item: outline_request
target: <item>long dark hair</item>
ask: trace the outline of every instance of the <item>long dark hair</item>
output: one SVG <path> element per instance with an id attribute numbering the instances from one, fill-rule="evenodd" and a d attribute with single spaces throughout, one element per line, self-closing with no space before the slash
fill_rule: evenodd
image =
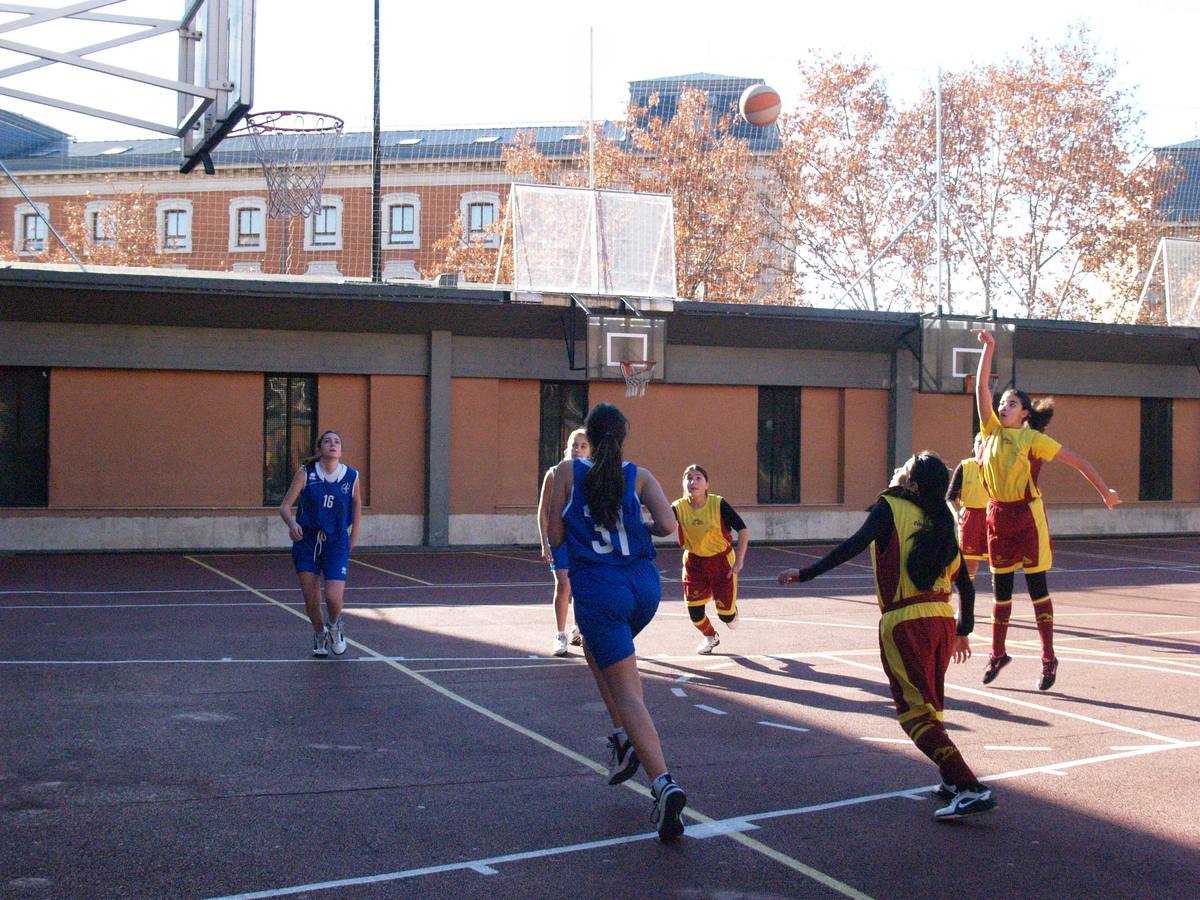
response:
<path id="1" fill-rule="evenodd" d="M 321 444 L 325 437 L 330 434 L 336 435 L 340 438 L 340 434 L 334 430 L 329 429 L 321 433 L 314 445 L 314 453 L 301 459 L 301 469 L 317 461 L 321 458 Z"/>
<path id="2" fill-rule="evenodd" d="M 944 498 L 949 486 L 949 472 L 944 462 L 933 452 L 926 450 L 915 456 L 909 474 L 910 483 L 917 491 L 906 496 L 919 506 L 926 520 L 913 536 L 913 546 L 908 555 L 906 568 L 911 581 L 922 591 L 930 591 L 939 576 L 954 560 L 959 551 L 954 518 Z"/>
<path id="3" fill-rule="evenodd" d="M 1043 398 L 1033 401 L 1026 392 L 1011 387 L 1007 392 L 1018 398 L 1022 408 L 1028 412 L 1028 423 L 1030 427 L 1040 432 L 1044 432 L 1054 414 L 1054 401 L 1052 397 Z"/>
<path id="4" fill-rule="evenodd" d="M 599 403 L 590 410 L 585 421 L 587 436 L 592 448 L 591 459 L 592 465 L 585 479 L 590 512 L 597 523 L 611 531 L 616 528 L 622 499 L 625 489 L 623 470 L 622 445 L 627 433 L 627 420 L 617 407 L 606 403 Z"/>

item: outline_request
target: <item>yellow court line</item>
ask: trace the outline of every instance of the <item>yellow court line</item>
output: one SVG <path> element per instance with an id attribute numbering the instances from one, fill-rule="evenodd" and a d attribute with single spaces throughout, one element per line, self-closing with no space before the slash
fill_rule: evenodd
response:
<path id="1" fill-rule="evenodd" d="M 372 564 L 364 562 L 361 559 L 351 558 L 351 562 L 355 563 L 380 572 L 415 582 L 422 585 L 429 586 L 435 586 L 433 583 L 419 579 Z"/>
<path id="2" fill-rule="evenodd" d="M 435 682 L 416 671 L 353 639 L 347 638 L 345 642 L 445 697 L 494 722 L 534 741 L 601 775 L 607 775 L 607 768 L 559 743 L 498 714 Z M 740 832 L 732 832 L 726 836 L 788 868 L 814 880 L 845 896 L 863 900 L 870 900 L 869 896 L 818 870 L 804 864 Z M 234 577 L 192 556 L 184 558 L 218 575 L 300 619 L 308 623 L 308 614 L 274 599 Z M 684 810 L 689 817 L 703 824 L 713 824 L 715 820 L 689 807 Z M 626 781 L 623 786 L 647 798 L 652 798 L 650 790 L 632 781 Z"/>
<path id="3" fill-rule="evenodd" d="M 501 559 L 513 560 L 538 565 L 548 565 L 545 561 L 540 558 L 532 560 L 526 558 L 490 552 L 480 551 L 470 551 L 470 555 L 490 557 Z"/>

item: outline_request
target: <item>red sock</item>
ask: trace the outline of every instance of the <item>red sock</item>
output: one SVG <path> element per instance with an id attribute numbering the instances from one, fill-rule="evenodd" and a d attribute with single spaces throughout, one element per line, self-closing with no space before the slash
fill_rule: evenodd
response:
<path id="1" fill-rule="evenodd" d="M 1054 658 L 1053 642 L 1054 622 L 1052 600 L 1048 597 L 1033 601 L 1037 629 L 1042 642 L 1042 656 L 1045 661 Z"/>
<path id="2" fill-rule="evenodd" d="M 1006 601 L 996 601 L 993 605 L 993 637 L 991 654 L 994 659 L 1005 655 L 1006 639 L 1012 608 L 1012 600 Z"/>
<path id="3" fill-rule="evenodd" d="M 958 788 L 968 787 L 977 783 L 977 779 L 973 772 L 962 757 L 960 752 L 948 735 L 942 722 L 931 716 L 923 716 L 904 724 L 904 728 L 919 749 L 937 765 L 944 781 Z"/>
<path id="4" fill-rule="evenodd" d="M 716 633 L 715 629 L 708 617 L 707 616 L 700 622 L 694 623 L 700 632 L 707 637 L 713 637 Z"/>

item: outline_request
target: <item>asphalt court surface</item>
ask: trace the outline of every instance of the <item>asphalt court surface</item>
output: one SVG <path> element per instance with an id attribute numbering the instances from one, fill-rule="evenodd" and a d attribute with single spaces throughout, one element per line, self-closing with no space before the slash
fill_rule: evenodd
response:
<path id="1" fill-rule="evenodd" d="M 878 656 L 875 599 L 866 555 L 805 586 L 780 589 L 774 574 L 817 557 L 828 547 L 753 545 L 740 586 L 740 624 L 709 657 L 701 656 L 681 598 L 678 550 L 659 552 L 665 596 L 657 617 L 637 641 L 646 694 L 673 773 L 689 794 L 687 834 L 673 846 L 656 841 L 644 776 L 616 788 L 604 784 L 606 714 L 581 656 L 553 659 L 550 573 L 532 551 L 356 553 L 347 591 L 348 652 L 341 659 L 313 660 L 296 579 L 287 553 L 19 556 L 0 559 L 0 895 L 37 897 L 288 896 L 534 897 L 1087 896 L 1192 897 L 1200 873 L 1200 543 L 1186 538 L 1057 541 L 1051 584 L 1060 675 L 1052 691 L 1037 692 L 1040 648 L 1020 577 L 1008 647 L 1014 661 L 990 687 L 979 683 L 990 645 L 990 578 L 981 571 L 973 658 L 947 673 L 947 727 L 969 763 L 998 792 L 997 812 L 955 824 L 933 823 L 935 770 L 900 731 Z"/>

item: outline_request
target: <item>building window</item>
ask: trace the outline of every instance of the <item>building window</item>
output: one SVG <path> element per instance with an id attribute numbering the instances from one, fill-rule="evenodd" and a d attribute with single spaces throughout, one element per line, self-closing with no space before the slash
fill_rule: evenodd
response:
<path id="1" fill-rule="evenodd" d="M 266 374 L 265 379 L 264 408 L 264 467 L 263 488 L 264 506 L 277 506 L 282 500 L 295 473 L 299 469 L 301 459 L 312 453 L 316 441 L 317 407 L 317 375 L 288 375 Z"/>
<path id="2" fill-rule="evenodd" d="M 583 426 L 588 408 L 588 382 L 572 382 L 542 381 L 541 386 L 538 480 L 539 488 L 546 470 L 557 464 L 562 458 L 567 446 L 567 439 L 571 432 Z"/>
<path id="3" fill-rule="evenodd" d="M 1173 402 L 1171 398 L 1141 398 L 1140 456 L 1139 501 L 1170 501 L 1173 496 Z"/>
<path id="4" fill-rule="evenodd" d="M 388 248 L 416 249 L 420 247 L 420 197 L 415 194 L 390 194 L 382 199 L 383 219 L 383 247 Z"/>
<path id="5" fill-rule="evenodd" d="M 260 252 L 266 249 L 265 223 L 266 219 L 266 203 L 261 197 L 240 197 L 230 202 L 229 252 Z"/>
<path id="6" fill-rule="evenodd" d="M 16 208 L 14 222 L 14 250 L 21 255 L 33 255 L 42 253 L 46 251 L 48 207 L 39 203 L 36 209 L 28 204 L 22 204 Z"/>
<path id="7" fill-rule="evenodd" d="M 85 219 L 88 241 L 95 246 L 111 246 L 116 244 L 116 224 L 114 218 L 114 211 L 111 202 L 105 201 L 95 201 L 87 204 L 85 208 Z"/>
<path id="8" fill-rule="evenodd" d="M 320 208 L 306 220 L 305 239 L 305 250 L 341 250 L 343 241 L 342 234 L 342 221 L 343 205 L 340 197 L 322 196 Z"/>
<path id="9" fill-rule="evenodd" d="M 499 235 L 495 230 L 490 228 L 498 219 L 499 195 L 493 192 L 472 192 L 462 196 L 460 209 L 464 234 L 467 241 L 478 242 L 490 247 L 499 246 Z"/>
<path id="10" fill-rule="evenodd" d="M 186 200 L 168 200 L 157 203 L 157 217 L 158 245 L 162 253 L 191 253 L 192 245 L 191 225 L 192 221 L 192 203 Z"/>
<path id="11" fill-rule="evenodd" d="M 799 467 L 800 461 L 800 437 L 801 389 L 794 387 L 760 387 L 758 402 L 758 503 L 800 503 Z"/>
<path id="12" fill-rule="evenodd" d="M 48 503 L 48 458 L 49 370 L 33 368 L 0 368 L 0 452 L 6 463 L 0 470 L 0 507 L 46 507 Z"/>

